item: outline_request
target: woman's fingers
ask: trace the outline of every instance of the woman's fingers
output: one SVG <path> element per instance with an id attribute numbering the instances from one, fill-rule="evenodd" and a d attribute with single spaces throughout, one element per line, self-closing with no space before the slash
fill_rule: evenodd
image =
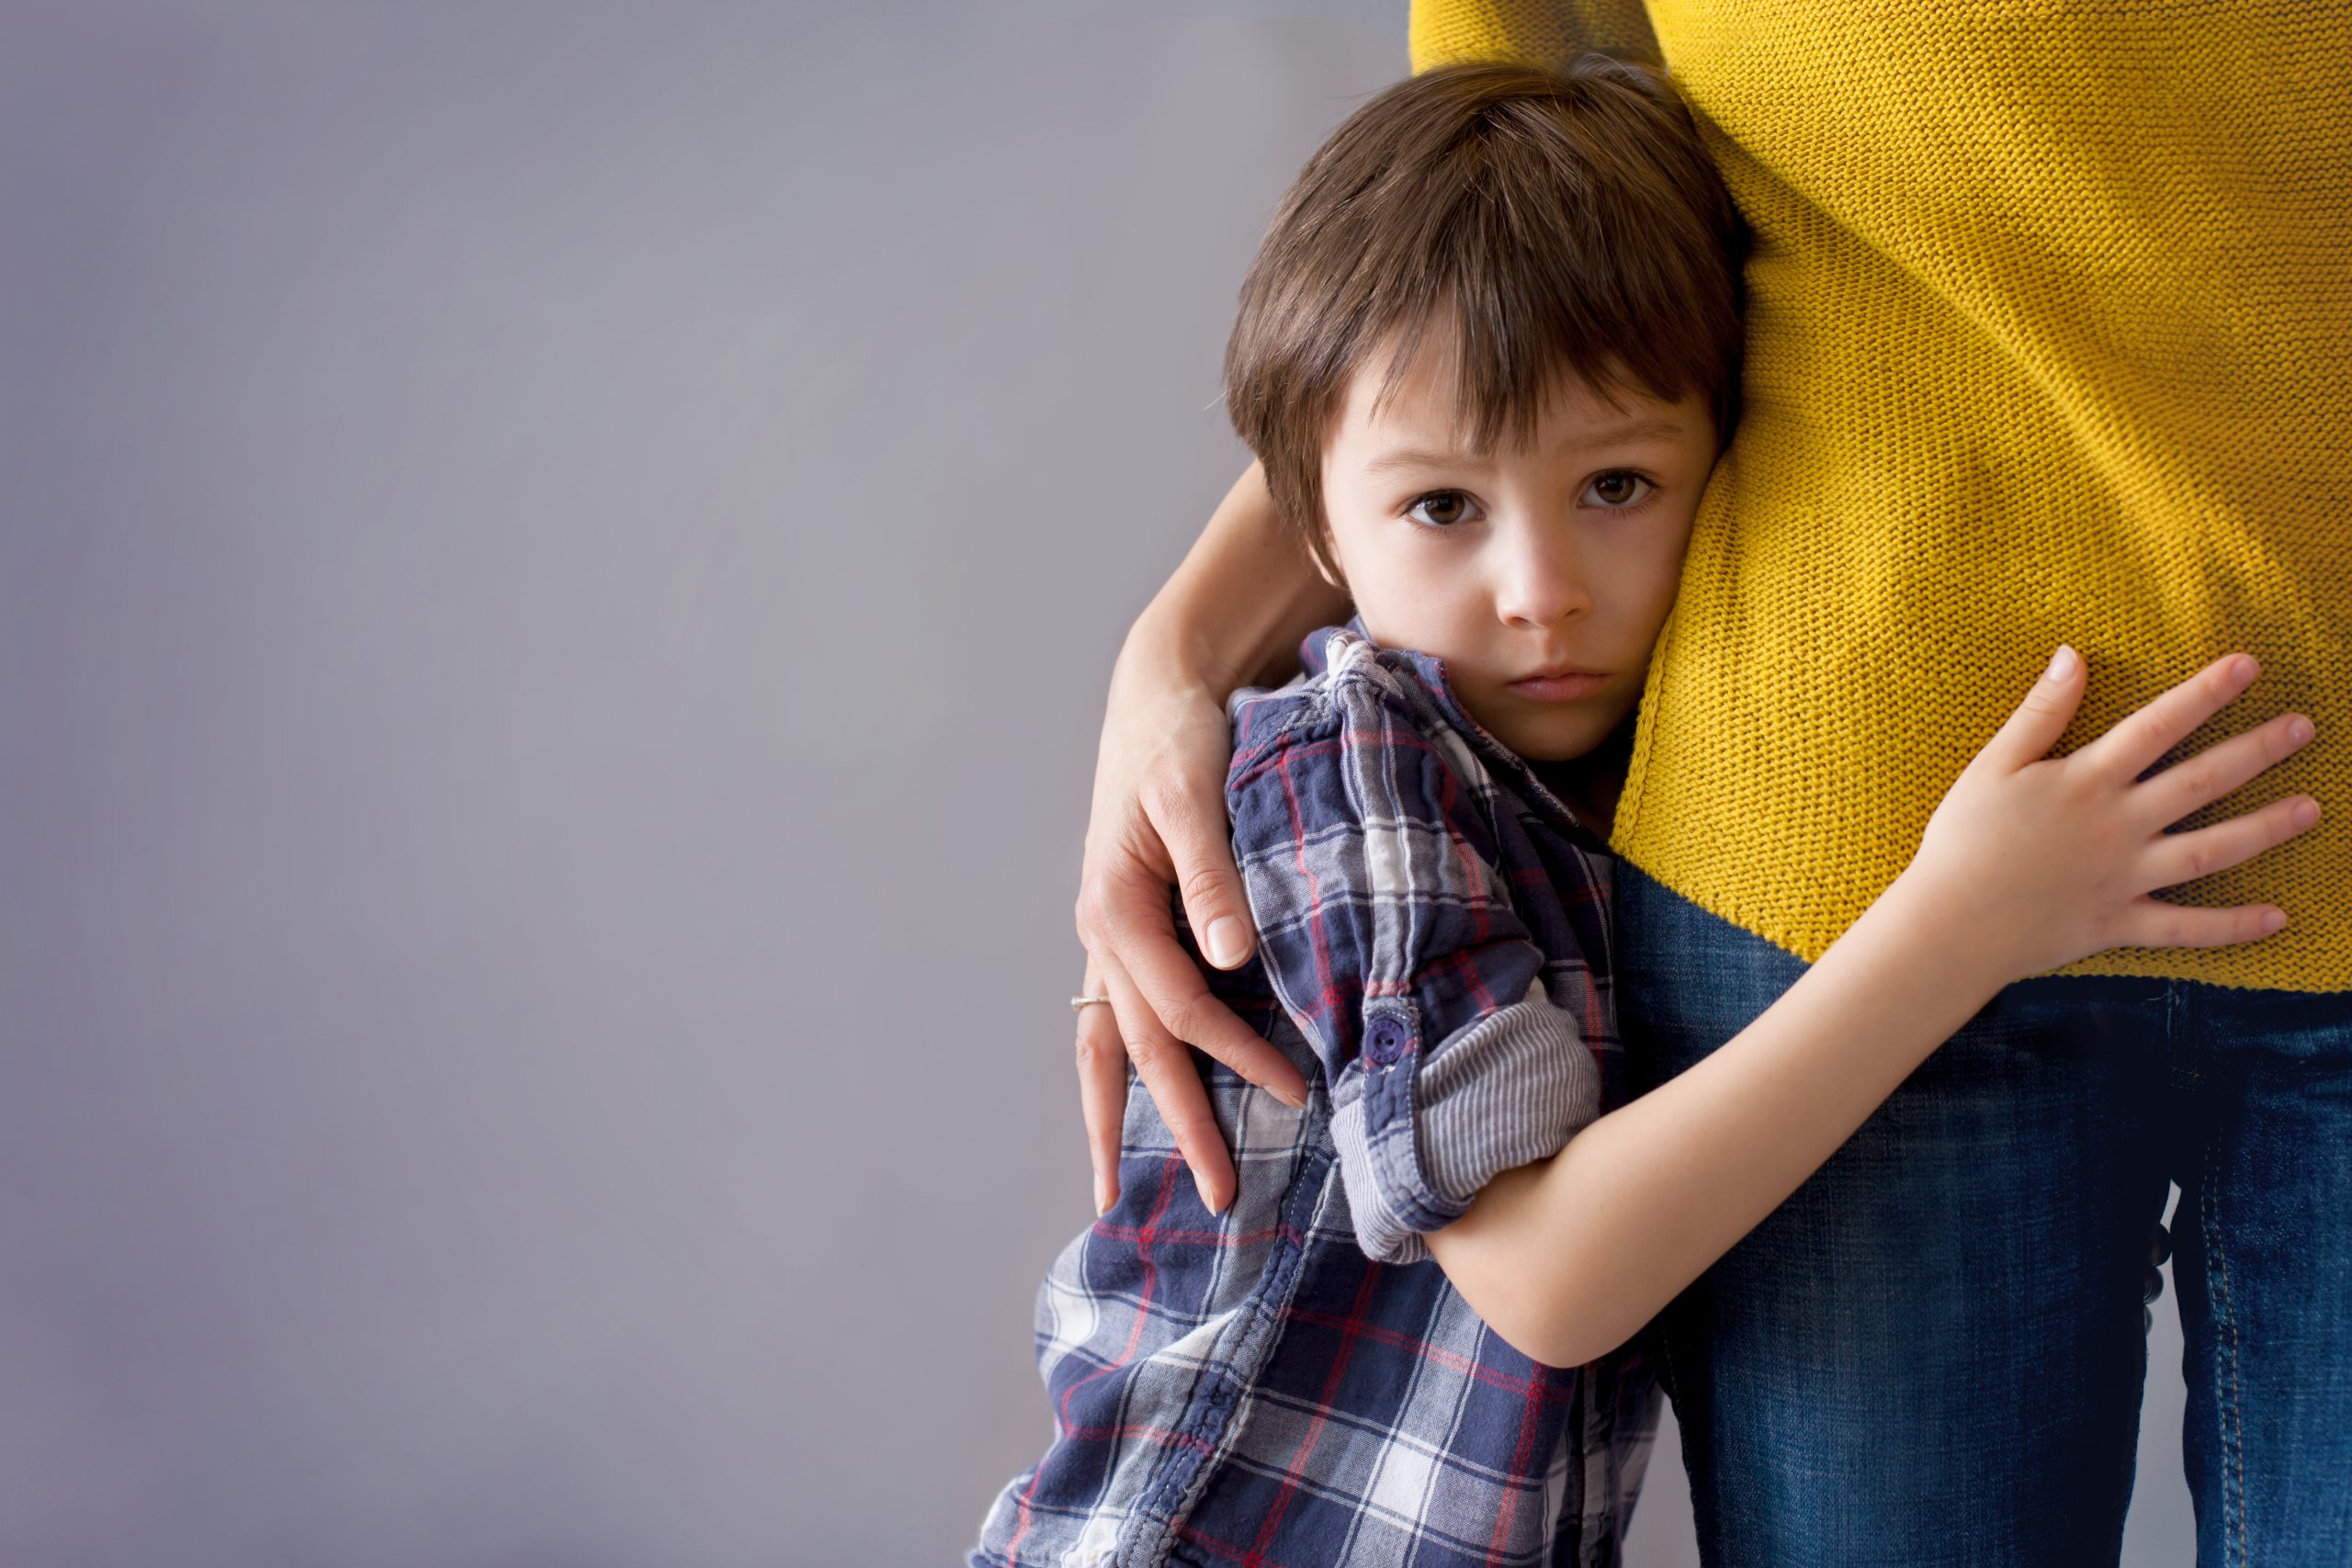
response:
<path id="1" fill-rule="evenodd" d="M 1186 1045 L 1165 1030 L 1125 974 L 1114 962 L 1102 964 L 1102 974 L 1127 1053 L 1193 1178 L 1202 1202 L 1213 1213 L 1222 1213 L 1237 1190 L 1237 1177 L 1204 1081 Z"/>
<path id="2" fill-rule="evenodd" d="M 1121 1001 L 1117 985 L 1111 989 L 1131 1055 L 1139 1039 L 1163 1035 L 1190 1043 L 1295 1108 L 1306 1103 L 1306 1085 L 1295 1066 L 1215 996 L 1193 958 L 1177 940 L 1166 884 L 1146 866 L 1105 880 L 1106 893 L 1099 905 L 1081 902 L 1081 935 L 1091 952 L 1105 954 L 1114 972 L 1105 978 L 1124 979 L 1136 1001 Z"/>
<path id="3" fill-rule="evenodd" d="M 1161 788 L 1146 785 L 1137 802 L 1170 858 L 1189 924 L 1204 955 L 1220 969 L 1233 969 L 1247 961 L 1255 946 L 1254 928 L 1231 851 L 1221 762 L 1212 777 L 1188 776 L 1180 785 Z"/>
<path id="4" fill-rule="evenodd" d="M 2321 812 L 2317 802 L 2309 795 L 2296 795 L 2194 831 L 2159 835 L 2141 863 L 2149 888 L 2175 886 L 2235 866 L 2305 831 L 2318 821 Z"/>
<path id="5" fill-rule="evenodd" d="M 2128 909 L 2120 932 L 2109 945 L 2130 947 L 2216 947 L 2248 942 L 2273 934 L 2286 924 L 2286 915 L 2275 906 L 2256 905 L 2217 908 L 2188 908 L 2143 897 Z"/>
<path id="6" fill-rule="evenodd" d="M 1090 846 L 1076 913 L 1079 934 L 1111 999 L 1118 1042 L 1170 1130 L 1208 1208 L 1221 1213 L 1236 1189 L 1233 1167 L 1188 1043 L 1294 1107 L 1306 1104 L 1306 1086 L 1297 1067 L 1213 994 L 1193 954 L 1177 940 L 1169 874 L 1172 863 L 1211 920 L 1220 919 L 1218 878 L 1238 885 L 1228 841 L 1171 796 L 1125 818 L 1125 829 Z M 1111 1181 L 1104 1185 L 1102 1118 L 1110 1100 L 1109 1073 L 1081 1059 L 1081 1089 L 1098 1179 L 1097 1202 L 1116 1197 L 1114 1148 Z M 1156 824 L 1164 822 L 1180 838 L 1186 859 L 1177 863 Z M 1239 958 L 1246 960 L 1250 947 L 1245 924 Z M 1222 829 L 1222 791 L 1212 792 Z"/>
<path id="7" fill-rule="evenodd" d="M 1988 762 L 2012 773 L 2046 756 L 2079 707 L 2085 688 L 2083 659 L 2070 646 L 2061 645 L 2048 665 L 1994 738 L 1983 748 L 1972 767 Z"/>
<path id="8" fill-rule="evenodd" d="M 2313 727 L 2305 716 L 2290 713 L 2224 740 L 2161 772 L 2135 787 L 2134 800 L 2157 825 L 2171 825 L 2197 809 L 2233 792 L 2312 739 Z"/>
<path id="9" fill-rule="evenodd" d="M 2089 766 L 2115 779 L 2137 779 L 2199 727 L 2243 693 L 2259 674 L 2259 665 L 2251 656 L 2240 653 L 2222 657 L 2135 711 L 2071 756 L 2069 761 Z"/>
<path id="10" fill-rule="evenodd" d="M 1195 961 L 1176 938 L 1167 875 L 1151 861 L 1124 846 L 1112 853 L 1099 873 L 1090 867 L 1078 908 L 1079 935 L 1091 953 L 1105 953 L 1142 998 L 1151 1015 L 1148 1023 L 1120 1006 L 1120 1021 L 1131 1049 L 1141 1033 L 1157 1031 L 1189 1043 L 1295 1108 L 1306 1104 L 1306 1085 L 1296 1066 L 1215 997 Z M 1235 878 L 1228 840 L 1222 833 L 1210 841 L 1196 828 L 1189 841 L 1190 862 L 1175 861 L 1178 876 L 1204 888 L 1216 874 Z M 1244 930 L 1243 960 L 1254 944 Z M 1173 851 L 1161 840 L 1159 849 L 1173 857 Z M 1167 820 L 1182 816 L 1162 808 Z"/>
<path id="11" fill-rule="evenodd" d="M 1117 1200 L 1120 1149 L 1126 1101 L 1128 1056 L 1120 1038 L 1115 1013 L 1108 1005 L 1091 1005 L 1077 1009 L 1076 1060 L 1097 1213 L 1104 1213 Z M 1080 996 L 1105 996 L 1099 964 L 1090 956 L 1081 983 Z"/>

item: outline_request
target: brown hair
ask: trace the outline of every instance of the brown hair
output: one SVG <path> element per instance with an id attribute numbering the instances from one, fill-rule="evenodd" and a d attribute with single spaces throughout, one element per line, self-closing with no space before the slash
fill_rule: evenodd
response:
<path id="1" fill-rule="evenodd" d="M 1272 496 L 1336 581 L 1324 525 L 1321 468 L 1324 446 L 1359 363 L 1392 333 L 1399 335 L 1377 398 L 1387 401 L 1433 321 L 1453 328 L 1459 408 L 1470 415 L 1472 446 L 1488 451 L 1508 427 L 1515 442 L 1532 438 L 1545 398 L 1566 373 L 1606 396 L 1635 386 L 1666 401 L 1703 394 L 1724 442 L 1736 416 L 1744 230 L 1679 96 L 1656 69 L 1591 53 L 1559 73 L 1504 62 L 1439 67 L 1386 89 L 1348 118 L 1308 162 L 1281 204 L 1246 277 L 1225 360 L 1225 401 L 1237 432 L 1261 461 Z"/>

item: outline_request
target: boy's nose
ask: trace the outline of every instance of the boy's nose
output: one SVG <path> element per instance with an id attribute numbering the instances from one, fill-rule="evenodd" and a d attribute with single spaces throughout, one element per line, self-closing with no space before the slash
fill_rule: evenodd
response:
<path id="1" fill-rule="evenodd" d="M 1505 566 L 1497 593 L 1498 615 L 1509 626 L 1543 629 L 1591 608 L 1591 596 L 1571 551 L 1556 542 L 1520 549 Z"/>

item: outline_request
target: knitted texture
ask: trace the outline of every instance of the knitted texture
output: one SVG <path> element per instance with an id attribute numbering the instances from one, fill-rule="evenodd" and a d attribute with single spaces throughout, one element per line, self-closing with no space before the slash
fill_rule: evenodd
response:
<path id="1" fill-rule="evenodd" d="M 2064 640 L 2086 656 L 2090 695 L 2057 750 L 2076 747 L 2222 651 L 2254 652 L 2266 676 L 2176 757 L 2290 708 L 2312 715 L 2320 737 L 2306 752 L 2188 825 L 2306 791 L 2331 811 L 2315 830 L 2249 864 L 2167 895 L 2199 906 L 2275 901 L 2290 916 L 2284 933 L 2236 949 L 2109 952 L 2065 970 L 2313 990 L 2352 989 L 2352 2 L 1656 0 L 1645 19 L 1755 236 L 1743 424 L 1701 505 L 1679 600 L 1655 656 L 1613 845 L 1678 893 L 1809 960 L 1817 957 L 1904 866 L 1939 796 Z M 1414 67 L 1479 56 L 1557 61 L 1584 42 L 1625 45 L 1636 6 L 1415 3 Z"/>

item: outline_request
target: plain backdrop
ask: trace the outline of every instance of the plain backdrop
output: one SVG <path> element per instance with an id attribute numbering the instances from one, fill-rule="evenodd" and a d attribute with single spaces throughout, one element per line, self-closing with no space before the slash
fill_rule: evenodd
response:
<path id="1" fill-rule="evenodd" d="M 1330 126 L 1405 68 L 1403 2 L 1217 8 L 616 4 L 131 5 L 12 3 L 0 28 L 0 1560 L 17 1568 L 677 1568 L 957 1562 L 989 1499 L 1049 1432 L 1028 1337 L 1033 1289 L 1050 1255 L 1091 1216 L 1070 1060 L 1071 911 L 1102 694 L 1117 639 L 1243 462 L 1216 402 L 1217 364 L 1238 277 L 1277 194 Z M 2131 1563 L 2188 1562 L 2176 1323 L 2160 1309 Z M 1687 1496 L 1669 1434 L 1634 1536 L 1640 1568 L 1690 1562 Z"/>

